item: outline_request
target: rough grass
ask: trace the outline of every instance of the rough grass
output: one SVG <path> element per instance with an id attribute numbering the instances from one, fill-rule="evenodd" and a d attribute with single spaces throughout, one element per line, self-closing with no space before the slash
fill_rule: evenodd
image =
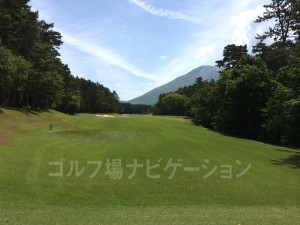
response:
<path id="1" fill-rule="evenodd" d="M 103 224 L 120 225 L 127 224 L 144 225 L 148 224 L 177 225 L 187 224 L 190 225 L 211 225 L 215 224 L 222 225 L 241 225 L 245 224 L 250 225 L 263 225 L 267 224 L 278 225 L 293 225 L 298 224 L 299 218 L 299 209 L 295 207 L 290 208 L 280 207 L 219 207 L 215 206 L 209 207 L 184 205 L 182 206 L 130 206 L 106 207 L 102 208 L 96 207 L 66 207 L 54 206 L 24 207 L 20 209 L 16 208 L 0 212 L 0 224 L 72 224 L 76 225 L 85 224 L 94 225 Z"/>
<path id="2" fill-rule="evenodd" d="M 300 218 L 299 201 L 300 197 L 299 150 L 275 146 L 253 141 L 224 136 L 200 127 L 195 127 L 188 121 L 178 117 L 122 116 L 117 115 L 113 118 L 102 118 L 87 114 L 81 114 L 73 117 L 53 111 L 32 113 L 14 110 L 2 109 L 0 116 L 0 133 L 3 138 L 0 147 L 0 224 L 179 224 L 297 224 Z M 122 159 L 123 176 L 121 180 L 114 180 L 105 174 L 106 170 L 105 164 L 107 159 Z M 64 177 L 49 177 L 47 174 L 57 172 L 58 167 L 50 166 L 48 162 L 59 162 L 63 160 Z M 182 159 L 182 167 L 177 169 L 175 176 L 171 179 L 172 168 L 164 170 L 170 158 L 175 162 Z M 153 165 L 158 163 L 159 167 L 153 170 L 150 174 L 161 174 L 160 180 L 147 178 L 146 169 L 147 160 Z M 70 163 L 78 161 L 79 169 L 86 167 L 81 176 L 76 177 L 73 172 L 69 177 Z M 131 180 L 127 178 L 132 173 L 132 168 L 126 168 L 126 164 L 132 164 L 135 158 L 144 168 L 139 168 Z M 233 179 L 222 179 L 221 169 L 227 166 L 232 165 Z M 102 165 L 94 178 L 89 177 L 95 170 L 96 165 L 87 165 L 87 161 L 101 161 Z M 243 176 L 238 178 L 234 177 L 245 169 L 250 163 L 252 168 Z M 182 169 L 186 167 L 199 167 L 199 172 L 187 172 Z M 218 170 L 206 179 L 202 178 L 216 165 Z M 49 130 L 49 124 L 53 124 L 53 130 Z M 203 168 L 204 163 L 208 169 Z"/>

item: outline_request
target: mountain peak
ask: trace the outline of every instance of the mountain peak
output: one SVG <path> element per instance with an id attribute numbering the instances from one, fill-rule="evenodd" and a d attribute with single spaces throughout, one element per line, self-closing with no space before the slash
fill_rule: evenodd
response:
<path id="1" fill-rule="evenodd" d="M 213 79 L 215 80 L 218 78 L 220 69 L 218 67 L 214 66 L 201 66 L 197 68 L 196 68 L 188 73 L 177 78 L 144 94 L 141 96 L 133 99 L 129 101 L 128 102 L 132 104 L 138 104 L 155 105 L 158 100 L 160 94 L 166 93 L 173 92 L 177 90 L 182 87 L 193 85 L 196 81 L 197 78 L 202 77 L 203 80 L 209 80 Z"/>

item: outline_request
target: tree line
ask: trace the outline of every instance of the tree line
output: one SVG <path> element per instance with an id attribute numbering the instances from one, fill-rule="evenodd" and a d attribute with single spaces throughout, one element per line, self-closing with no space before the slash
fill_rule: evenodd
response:
<path id="1" fill-rule="evenodd" d="M 300 146 L 300 29 L 300 2 L 296 0 L 272 0 L 270 4 L 264 6 L 265 10 L 264 14 L 256 19 L 255 23 L 262 23 L 269 20 L 274 21 L 274 26 L 269 28 L 263 35 L 257 35 L 257 43 L 250 54 L 246 45 L 240 45 L 230 44 L 225 47 L 223 53 L 223 59 L 216 61 L 217 66 L 221 67 L 222 71 L 217 81 L 203 81 L 199 78 L 194 85 L 179 90 L 175 93 L 164 94 L 160 96 L 159 100 L 154 109 L 154 113 L 159 114 L 185 115 L 191 116 L 195 124 L 201 125 L 228 134 L 242 137 L 268 141 L 279 144 L 296 146 Z"/>
<path id="2" fill-rule="evenodd" d="M 125 102 L 120 102 L 120 104 L 119 108 L 118 113 L 123 114 L 152 114 L 153 110 L 153 106 L 142 104 L 133 104 Z"/>
<path id="3" fill-rule="evenodd" d="M 28 4 L 29 0 L 0 0 L 0 106 L 13 107 L 25 107 L 46 109 L 53 108 L 72 114 L 78 112 L 100 113 L 101 112 L 116 112 L 119 108 L 118 95 L 102 85 L 85 79 L 73 76 L 69 68 L 60 59 L 59 47 L 63 44 L 62 35 L 58 32 L 54 30 L 54 24 L 39 19 L 38 12 L 33 12 Z"/>

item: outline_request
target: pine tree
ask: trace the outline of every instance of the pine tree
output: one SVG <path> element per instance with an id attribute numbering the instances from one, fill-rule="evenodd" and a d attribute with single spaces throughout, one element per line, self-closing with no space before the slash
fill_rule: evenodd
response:
<path id="1" fill-rule="evenodd" d="M 272 0 L 271 4 L 265 5 L 264 6 L 265 10 L 266 10 L 263 14 L 263 16 L 259 16 L 254 22 L 259 23 L 271 20 L 275 20 L 275 22 L 274 27 L 269 27 L 269 30 L 267 31 L 262 35 L 257 35 L 257 39 L 261 42 L 268 38 L 272 38 L 275 42 L 280 42 L 284 48 L 288 45 L 288 40 L 291 36 L 292 32 L 293 18 L 293 14 L 292 5 L 289 0 Z"/>

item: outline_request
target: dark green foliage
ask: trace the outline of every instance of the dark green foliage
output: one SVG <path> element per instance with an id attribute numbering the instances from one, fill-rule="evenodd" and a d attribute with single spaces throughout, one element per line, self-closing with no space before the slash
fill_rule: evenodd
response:
<path id="1" fill-rule="evenodd" d="M 74 114 L 79 111 L 82 101 L 82 97 L 81 86 L 78 78 L 75 78 L 75 77 L 71 75 L 71 72 L 67 65 L 62 66 L 61 74 L 63 77 L 64 85 L 64 89 L 63 87 L 64 92 L 63 97 L 61 101 L 61 104 L 59 104 L 58 109 L 63 112 L 66 112 L 70 114 Z"/>
<path id="2" fill-rule="evenodd" d="M 270 69 L 274 75 L 275 74 L 276 74 L 280 68 L 289 65 L 294 62 L 295 62 L 297 56 L 297 52 L 295 52 L 295 45 L 290 41 L 289 41 L 286 47 L 283 47 L 281 43 L 274 43 L 270 45 L 268 45 L 264 43 L 258 43 L 257 45 L 253 46 L 253 52 L 256 56 L 261 58 L 266 64 L 269 70 Z"/>
<path id="3" fill-rule="evenodd" d="M 180 112 L 188 111 L 194 123 L 229 134 L 242 137 L 264 140 L 286 145 L 300 146 L 300 45 L 299 41 L 300 7 L 299 1 L 293 0 L 272 0 L 271 4 L 265 6 L 267 12 L 255 22 L 263 22 L 268 20 L 275 19 L 275 26 L 267 31 L 264 35 L 259 37 L 260 41 L 252 50 L 255 55 L 251 56 L 247 54 L 247 46 L 228 45 L 224 48 L 222 60 L 217 61 L 218 66 L 224 69 L 220 74 L 219 81 L 204 82 L 200 79 L 193 85 L 178 89 L 175 93 L 190 97 L 189 105 Z M 154 114 L 167 114 L 176 115 L 170 106 L 170 101 L 166 101 L 168 95 L 162 94 L 154 110 Z M 272 38 L 274 42 L 269 45 L 262 42 L 267 38 Z M 170 98 L 175 94 L 169 94 Z"/>
<path id="4" fill-rule="evenodd" d="M 266 111 L 268 114 L 267 120 L 264 127 L 265 132 L 269 139 L 277 143 L 290 144 L 300 146 L 300 75 L 300 62 L 299 64 L 286 67 L 282 68 L 279 72 L 277 78 L 276 88 L 274 91 L 273 97 L 269 99 Z"/>
<path id="5" fill-rule="evenodd" d="M 168 114 L 166 112 L 166 110 L 163 104 L 162 103 L 162 99 L 165 95 L 166 97 L 166 94 L 161 94 L 160 93 L 159 98 L 158 102 L 155 105 L 153 110 L 153 114 L 156 115 L 164 115 Z"/>
<path id="6" fill-rule="evenodd" d="M 185 107 L 181 107 L 180 112 L 179 111 L 177 112 L 171 111 L 166 108 L 166 104 L 165 103 L 164 105 L 162 99 L 167 95 L 172 93 L 166 93 L 162 94 L 159 96 L 159 100 L 155 105 L 153 110 L 153 114 L 158 115 L 177 115 L 177 114 L 181 115 L 192 116 L 191 109 L 191 99 L 195 92 L 201 87 L 208 83 L 207 81 L 202 81 L 202 77 L 198 77 L 193 85 L 182 87 L 184 88 L 179 88 L 176 92 L 172 92 L 184 97 L 187 101 L 184 106 Z M 211 83 L 215 82 L 212 79 Z"/>
<path id="7" fill-rule="evenodd" d="M 31 66 L 31 64 L 22 57 L 14 55 L 11 51 L 3 47 L 0 47 L 0 105 L 8 105 L 21 106 L 23 101 L 25 88 L 26 88 L 26 81 L 28 77 Z"/>
<path id="8" fill-rule="evenodd" d="M 172 115 L 184 115 L 186 114 L 186 110 L 188 103 L 189 100 L 188 99 L 185 95 L 181 95 L 177 93 L 171 93 L 169 94 L 168 94 L 162 98 L 162 103 L 164 107 L 166 110 L 167 114 Z"/>
<path id="9" fill-rule="evenodd" d="M 278 69 L 276 73 L 269 71 L 261 57 L 245 56 L 236 63 L 233 68 L 225 70 L 220 74 L 220 78 L 217 82 L 203 83 L 197 86 L 191 100 L 191 109 L 194 123 L 232 135 L 250 138 L 267 140 L 279 144 L 300 146 L 300 64 L 300 60 L 295 60 L 287 66 Z"/>
<path id="10" fill-rule="evenodd" d="M 202 81 L 202 77 L 198 77 L 200 78 L 197 78 L 195 83 L 193 85 L 182 87 L 184 88 L 179 88 L 176 92 L 176 93 L 187 96 L 189 98 L 191 98 L 194 93 L 201 84 L 202 86 L 204 82 Z"/>
<path id="11" fill-rule="evenodd" d="M 218 99 L 218 109 L 215 121 L 217 129 L 223 132 L 246 137 L 260 137 L 260 129 L 265 117 L 263 110 L 271 94 L 272 86 L 272 82 L 270 74 L 265 65 L 262 61 L 256 58 L 248 56 L 244 56 L 232 70 L 223 71 L 220 78 L 217 83 L 216 88 L 216 95 Z"/>
<path id="12" fill-rule="evenodd" d="M 120 103 L 120 107 L 118 113 L 125 114 L 151 114 L 153 110 L 153 106 L 147 105 L 138 104 L 124 103 Z"/>
<path id="13" fill-rule="evenodd" d="M 15 53 L 22 55 L 24 58 L 28 59 L 30 52 L 34 47 L 39 37 L 38 16 L 38 12 L 32 12 L 27 3 L 30 1 L 24 0 L 2 0 L 0 3 L 0 18 L 1 24 L 0 33 L 0 37 L 2 45 L 10 49 Z"/>
<path id="14" fill-rule="evenodd" d="M 204 85 L 197 86 L 191 99 L 191 111 L 193 115 L 193 121 L 198 124 L 227 133 L 243 137 L 268 140 L 280 144 L 300 146 L 300 53 L 299 38 L 300 6 L 299 1 L 289 0 L 272 0 L 271 4 L 264 6 L 267 9 L 263 16 L 258 18 L 255 22 L 263 22 L 268 20 L 275 19 L 275 23 L 274 27 L 269 29 L 264 35 L 257 37 L 260 41 L 253 49 L 254 56 L 247 55 L 247 50 L 246 46 L 241 46 L 229 45 L 224 48 L 222 60 L 217 61 L 218 66 L 225 68 L 220 75 L 220 79 L 215 83 L 207 83 Z M 262 42 L 267 38 L 272 38 L 274 41 L 270 46 Z"/>
<path id="15" fill-rule="evenodd" d="M 242 57 L 246 55 L 248 51 L 247 49 L 247 45 L 242 45 L 238 46 L 234 44 L 230 44 L 232 45 L 228 45 L 224 48 L 223 55 L 223 59 L 221 60 L 216 61 L 218 67 L 226 69 L 229 69 L 233 67 Z"/>
<path id="16" fill-rule="evenodd" d="M 246 56 L 239 60 L 233 68 L 225 70 L 220 74 L 220 79 L 214 83 L 206 83 L 203 85 L 198 85 L 191 99 L 191 109 L 194 123 L 229 134 L 250 138 L 267 140 L 275 143 L 287 145 L 300 146 L 300 64 L 300 60 L 296 61 L 288 66 L 278 69 L 277 73 L 272 75 L 260 57 Z"/>
<path id="17" fill-rule="evenodd" d="M 266 10 L 263 15 L 259 17 L 255 22 L 259 23 L 271 20 L 275 20 L 274 26 L 269 28 L 263 35 L 257 35 L 257 39 L 260 41 L 253 48 L 253 53 L 262 58 L 266 63 L 269 69 L 273 71 L 275 75 L 279 69 L 290 64 L 294 63 L 296 59 L 300 56 L 299 45 L 297 48 L 297 41 L 299 41 L 300 18 L 299 11 L 300 13 L 299 1 L 295 0 L 272 0 L 270 4 L 264 6 Z M 274 42 L 270 45 L 263 43 L 267 38 L 271 38 Z"/>
<path id="18" fill-rule="evenodd" d="M 0 74 L 0 105 L 18 107 L 45 108 L 56 108 L 64 112 L 73 114 L 78 111 L 85 112 L 115 112 L 118 108 L 118 98 L 116 93 L 97 83 L 73 77 L 68 67 L 61 62 L 58 50 L 62 42 L 62 38 L 61 34 L 53 29 L 54 25 L 38 19 L 38 13 L 31 10 L 27 0 L 2 0 L 0 3 L 0 53 L 1 57 Z"/>
<path id="19" fill-rule="evenodd" d="M 189 107 L 189 99 L 187 96 L 177 93 L 169 93 L 167 94 L 163 94 L 159 96 L 159 100 L 157 104 L 155 105 L 154 112 L 155 115 L 175 115 L 180 116 L 187 115 Z"/>
<path id="20" fill-rule="evenodd" d="M 293 32 L 293 35 L 295 35 L 297 41 L 299 42 L 300 40 L 300 12 L 300 1 L 298 0 L 289 0 L 289 1 L 291 5 L 291 17 L 292 21 L 291 28 Z"/>
<path id="21" fill-rule="evenodd" d="M 210 82 L 197 89 L 191 98 L 191 110 L 190 112 L 193 117 L 193 122 L 198 125 L 202 125 L 209 128 L 214 128 L 214 120 L 217 110 L 217 100 L 215 92 L 215 84 L 214 82 Z"/>
<path id="22" fill-rule="evenodd" d="M 272 85 L 270 74 L 262 60 L 249 56 L 243 56 L 236 64 L 233 68 L 225 70 L 220 74 L 220 79 L 215 83 L 211 82 L 199 87 L 192 97 L 192 112 L 194 116 L 194 122 L 210 128 L 216 129 L 222 132 L 245 137 L 260 137 L 260 128 L 265 119 L 264 110 L 271 93 Z"/>
<path id="23" fill-rule="evenodd" d="M 79 111 L 82 112 L 95 113 L 99 113 L 104 112 L 102 113 L 116 112 L 118 109 L 118 98 L 115 93 L 111 93 L 108 88 L 106 88 L 102 85 L 98 83 L 95 83 L 89 80 L 87 80 L 80 78 L 82 79 L 77 79 L 80 84 L 81 88 L 82 96 L 82 103 Z"/>

